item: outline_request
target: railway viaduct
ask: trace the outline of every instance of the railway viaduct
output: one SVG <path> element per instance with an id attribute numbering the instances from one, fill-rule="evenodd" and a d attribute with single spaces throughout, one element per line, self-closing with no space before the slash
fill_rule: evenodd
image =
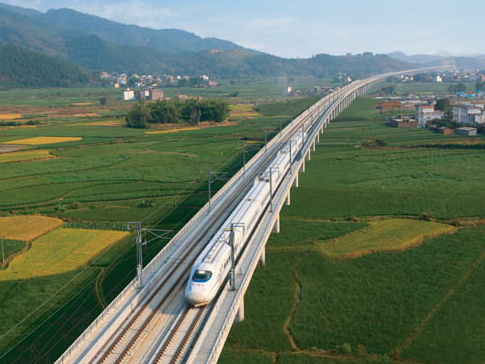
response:
<path id="1" fill-rule="evenodd" d="M 328 124 L 344 110 L 358 96 L 367 92 L 370 87 L 388 77 L 440 69 L 436 68 L 416 69 L 379 75 L 363 80 L 358 80 L 324 97 L 292 121 L 247 163 L 245 167 L 236 173 L 211 200 L 211 204 L 206 204 L 176 235 L 167 245 L 139 274 L 80 336 L 55 363 L 216 363 L 233 323 L 244 319 L 244 296 L 254 272 L 259 264 L 265 264 L 265 244 L 270 234 L 280 232 L 280 212 L 283 206 L 291 204 L 291 187 L 298 187 L 298 174 L 305 171 L 305 163 L 311 159 L 311 154 Z M 233 288 L 228 282 L 213 301 L 206 306 L 197 308 L 189 308 L 183 298 L 183 291 L 192 263 L 212 236 L 220 227 L 240 199 L 250 187 L 254 179 L 272 160 L 281 146 L 295 133 L 307 132 L 306 139 L 295 160 L 280 186 L 274 193 L 270 204 L 236 263 Z"/>

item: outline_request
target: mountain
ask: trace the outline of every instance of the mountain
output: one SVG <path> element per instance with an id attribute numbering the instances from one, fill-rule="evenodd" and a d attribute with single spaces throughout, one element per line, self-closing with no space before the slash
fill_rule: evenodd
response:
<path id="1" fill-rule="evenodd" d="M 214 78 L 230 78 L 296 76 L 334 77 L 340 73 L 346 73 L 354 77 L 364 77 L 372 74 L 412 67 L 408 63 L 391 58 L 385 55 L 374 55 L 370 53 L 359 55 L 335 56 L 323 54 L 307 59 L 287 59 L 244 48 L 231 42 L 214 38 L 203 38 L 188 32 L 175 29 L 157 30 L 131 25 L 127 25 L 69 9 L 50 10 L 44 13 L 33 10 L 0 4 L 0 43 L 13 44 L 54 56 L 93 72 L 112 71 L 135 73 L 157 73 L 198 75 L 206 74 Z"/>
<path id="2" fill-rule="evenodd" d="M 49 38 L 71 39 L 88 35 L 95 35 L 105 41 L 118 45 L 144 46 L 162 52 L 176 53 L 185 52 L 195 52 L 214 49 L 228 51 L 245 48 L 231 42 L 214 38 L 202 38 L 194 34 L 182 30 L 172 29 L 158 30 L 131 25 L 126 25 L 66 8 L 54 10 L 49 10 L 45 13 L 0 3 L 0 10 L 2 14 L 1 23 L 7 22 L 17 26 L 11 29 L 13 34 L 20 31 L 23 25 L 34 26 L 27 32 L 38 31 L 34 39 L 23 39 L 27 44 L 18 44 L 30 47 L 34 46 L 39 36 L 45 34 Z M 63 53 L 63 49 L 58 49 L 59 53 Z"/>
<path id="3" fill-rule="evenodd" d="M 418 55 L 407 55 L 402 52 L 394 52 L 386 54 L 392 58 L 401 61 L 420 65 L 424 65 L 428 66 L 439 65 L 445 62 L 450 64 L 450 62 L 454 63 L 456 67 L 460 68 L 469 69 L 476 69 L 485 68 L 485 55 L 473 56 L 456 56 L 434 55 L 416 54 Z"/>
<path id="4" fill-rule="evenodd" d="M 61 87 L 82 85 L 92 81 L 92 77 L 78 67 L 66 63 L 56 58 L 32 51 L 16 45 L 10 44 L 0 44 L 0 85 L 5 86 L 51 87 Z"/>
<path id="5" fill-rule="evenodd" d="M 392 52 L 387 54 L 389 57 L 405 62 L 417 64 L 428 64 L 442 61 L 448 58 L 443 56 L 433 55 L 418 54 L 409 56 L 402 52 Z"/>
<path id="6" fill-rule="evenodd" d="M 55 27 L 60 30 L 73 30 L 97 36 L 106 41 L 119 45 L 143 46 L 163 52 L 177 53 L 190 51 L 195 52 L 213 49 L 228 51 L 244 48 L 231 42 L 214 38 L 202 38 L 192 33 L 175 29 L 156 30 L 132 25 L 126 25 L 92 15 L 85 14 L 66 8 L 57 10 L 49 10 L 42 19 L 48 24 L 55 24 Z"/>

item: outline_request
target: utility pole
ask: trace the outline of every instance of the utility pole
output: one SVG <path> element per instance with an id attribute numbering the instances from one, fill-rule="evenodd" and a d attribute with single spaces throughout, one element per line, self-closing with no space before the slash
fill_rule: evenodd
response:
<path id="1" fill-rule="evenodd" d="M 4 251 L 4 240 L 2 236 L 1 240 L 2 256 L 2 265 L 3 265 L 5 260 Z"/>
<path id="2" fill-rule="evenodd" d="M 208 196 L 209 212 L 211 209 L 211 170 L 209 165 L 208 170 Z"/>
<path id="3" fill-rule="evenodd" d="M 142 268 L 143 264 L 142 251 L 142 235 L 141 222 L 127 222 L 127 230 L 129 230 L 134 226 L 136 229 L 136 235 L 135 239 L 137 255 L 137 259 L 136 272 L 137 276 L 138 288 L 141 289 L 143 284 L 142 277 Z"/>
<path id="4" fill-rule="evenodd" d="M 211 170 L 210 165 L 209 167 L 201 167 L 200 172 L 202 173 L 204 169 L 205 168 L 207 168 L 207 175 L 208 181 L 207 179 L 208 189 L 208 195 L 209 213 L 211 209 L 211 183 L 221 179 L 221 177 L 217 176 L 218 175 L 223 175 L 227 173 L 228 172 L 211 172 Z M 212 181 L 211 176 L 212 174 L 216 174 L 216 175 L 215 179 L 213 180 Z"/>
<path id="5" fill-rule="evenodd" d="M 232 291 L 236 290 L 235 279 L 235 255 L 234 234 L 234 228 L 233 224 L 231 224 L 230 231 L 230 235 L 229 244 L 231 248 L 231 266 L 229 282 L 230 282 L 230 290 Z"/>
<path id="6" fill-rule="evenodd" d="M 243 141 L 243 163 L 244 175 L 246 172 L 246 141 Z"/>
<path id="7" fill-rule="evenodd" d="M 225 229 L 225 230 L 229 230 L 229 242 L 228 244 L 231 248 L 231 267 L 229 281 L 230 287 L 228 288 L 232 291 L 236 290 L 235 273 L 235 249 L 234 236 L 235 234 L 234 229 L 238 227 L 245 229 L 245 224 L 241 223 L 231 223 L 229 229 Z"/>
<path id="8" fill-rule="evenodd" d="M 142 228 L 141 222 L 127 222 L 127 230 L 131 230 L 134 226 L 136 229 L 136 235 L 135 239 L 137 254 L 137 263 L 136 268 L 138 287 L 140 290 L 143 286 L 143 281 L 142 277 L 143 269 L 143 253 L 142 246 L 146 245 L 156 239 L 171 239 L 166 236 L 174 231 L 170 230 L 152 229 Z M 155 237 L 151 239 L 147 242 L 146 237 L 147 232 L 153 234 Z M 145 240 L 146 241 L 142 242 L 142 235 L 143 231 L 145 234 Z"/>

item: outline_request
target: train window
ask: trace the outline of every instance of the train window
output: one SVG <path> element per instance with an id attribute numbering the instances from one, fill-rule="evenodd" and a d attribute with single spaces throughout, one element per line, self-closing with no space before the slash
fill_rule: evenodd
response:
<path id="1" fill-rule="evenodd" d="M 194 274 L 192 279 L 196 282 L 206 282 L 211 279 L 212 273 L 213 272 L 201 270 L 197 270 Z"/>

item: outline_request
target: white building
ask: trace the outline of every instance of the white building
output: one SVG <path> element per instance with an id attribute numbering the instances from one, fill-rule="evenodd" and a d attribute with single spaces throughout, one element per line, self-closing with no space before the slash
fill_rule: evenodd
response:
<path id="1" fill-rule="evenodd" d="M 476 125 L 485 123 L 485 119 L 484 110 L 477 106 L 470 104 L 467 105 L 453 106 L 453 121 L 454 121 L 460 124 L 467 125 Z"/>
<path id="2" fill-rule="evenodd" d="M 439 76 L 436 76 L 436 81 L 437 83 L 441 83 L 443 81 L 441 76 L 437 75 Z"/>
<path id="3" fill-rule="evenodd" d="M 122 92 L 122 99 L 126 101 L 129 100 L 135 100 L 135 95 L 134 90 L 127 89 Z"/>
<path id="4" fill-rule="evenodd" d="M 428 121 L 434 120 L 436 119 L 443 120 L 445 114 L 441 111 L 435 111 L 434 106 L 428 105 L 417 105 L 415 109 L 415 115 L 416 119 L 418 122 L 418 127 L 425 127 Z"/>
<path id="5" fill-rule="evenodd" d="M 117 77 L 117 83 L 121 84 L 122 85 L 126 85 L 127 83 L 127 76 L 126 74 L 122 74 Z"/>

